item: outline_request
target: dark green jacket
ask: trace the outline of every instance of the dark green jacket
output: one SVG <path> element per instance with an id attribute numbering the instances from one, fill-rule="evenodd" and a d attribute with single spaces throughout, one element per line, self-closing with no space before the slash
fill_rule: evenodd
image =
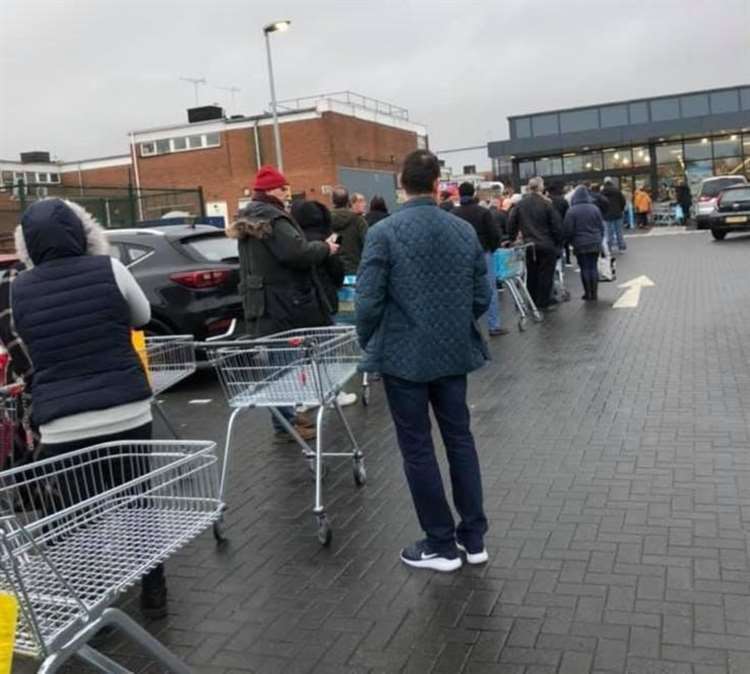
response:
<path id="1" fill-rule="evenodd" d="M 240 263 L 240 278 L 239 291 L 242 299 L 248 334 L 253 337 L 261 337 L 289 329 L 327 325 L 331 323 L 329 306 L 315 276 L 314 267 L 326 259 L 329 253 L 328 245 L 323 242 L 308 242 L 296 222 L 285 212 L 267 203 L 252 200 L 239 214 L 237 219 L 226 228 L 227 236 L 237 239 Z"/>
<path id="2" fill-rule="evenodd" d="M 368 231 L 368 224 L 364 217 L 355 213 L 347 208 L 336 208 L 331 211 L 331 223 L 334 233 L 341 235 L 340 249 L 339 253 L 344 265 L 346 275 L 356 275 L 360 262 L 365 243 L 365 238 Z"/>

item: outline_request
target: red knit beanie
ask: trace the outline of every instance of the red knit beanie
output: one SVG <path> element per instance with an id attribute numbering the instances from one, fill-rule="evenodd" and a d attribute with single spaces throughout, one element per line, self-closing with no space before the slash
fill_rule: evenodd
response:
<path id="1" fill-rule="evenodd" d="M 266 165 L 261 167 L 256 175 L 253 185 L 253 190 L 263 191 L 267 191 L 283 187 L 289 184 L 283 174 L 270 165 Z"/>

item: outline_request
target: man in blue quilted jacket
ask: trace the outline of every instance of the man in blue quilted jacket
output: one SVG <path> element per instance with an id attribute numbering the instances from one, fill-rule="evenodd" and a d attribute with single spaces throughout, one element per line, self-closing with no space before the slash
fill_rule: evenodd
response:
<path id="1" fill-rule="evenodd" d="M 469 223 L 439 208 L 436 202 L 440 172 L 437 157 L 425 150 L 418 150 L 406 156 L 400 180 L 409 200 L 396 212 L 369 229 L 358 274 L 356 311 L 358 335 L 365 354 L 360 369 L 381 373 L 404 464 L 404 469 L 421 527 L 427 537 L 401 550 L 401 561 L 410 566 L 448 572 L 462 567 L 461 550 L 470 564 L 481 564 L 489 559 L 483 542 L 488 523 L 484 514 L 480 468 L 470 425 L 470 415 L 466 400 L 468 373 L 482 366 L 489 357 L 476 320 L 487 311 L 491 301 L 485 259 L 475 231 Z M 435 416 L 447 452 L 454 503 L 461 520 L 456 526 L 446 498 L 431 433 L 430 406 Z"/>

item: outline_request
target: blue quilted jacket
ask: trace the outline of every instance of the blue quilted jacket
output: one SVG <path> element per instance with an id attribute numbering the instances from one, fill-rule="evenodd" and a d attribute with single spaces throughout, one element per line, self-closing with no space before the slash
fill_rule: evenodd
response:
<path id="1" fill-rule="evenodd" d="M 356 316 L 358 336 L 365 354 L 359 369 L 391 375 L 415 382 L 428 382 L 441 377 L 465 374 L 480 367 L 488 358 L 488 352 L 475 321 L 488 309 L 491 293 L 487 279 L 485 258 L 473 227 L 467 222 L 439 208 L 431 197 L 418 197 L 407 202 L 395 213 L 377 223 L 368 232 L 358 274 L 356 302 Z"/>

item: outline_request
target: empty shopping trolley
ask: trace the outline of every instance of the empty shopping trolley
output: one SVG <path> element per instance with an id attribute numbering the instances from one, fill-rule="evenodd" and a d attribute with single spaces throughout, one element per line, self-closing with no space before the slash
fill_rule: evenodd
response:
<path id="1" fill-rule="evenodd" d="M 314 513 L 319 541 L 325 545 L 330 544 L 332 533 L 322 500 L 323 458 L 328 457 L 347 457 L 352 459 L 354 480 L 357 485 L 364 485 L 366 478 L 363 455 L 351 429 L 337 401 L 337 395 L 349 379 L 356 374 L 360 351 L 353 326 L 336 326 L 291 330 L 260 339 L 205 344 L 215 366 L 229 405 L 233 409 L 228 423 L 220 485 L 220 495 L 224 492 L 230 461 L 231 433 L 239 411 L 257 407 L 267 407 L 299 444 L 315 478 Z M 317 436 L 314 451 L 299 435 L 278 409 L 279 407 L 318 407 L 316 419 Z M 323 441 L 323 421 L 325 410 L 335 409 L 345 428 L 352 447 L 350 452 L 325 452 Z M 224 538 L 222 522 L 216 522 L 215 534 L 218 541 Z"/>
<path id="2" fill-rule="evenodd" d="M 172 335 L 170 336 L 148 336 L 142 345 L 137 343 L 136 348 L 147 371 L 152 390 L 155 397 L 192 375 L 196 372 L 197 366 L 194 338 L 190 335 Z M 154 398 L 153 408 L 169 431 L 173 438 L 177 438 L 178 434 L 156 398 Z"/>
<path id="3" fill-rule="evenodd" d="M 523 244 L 507 248 L 501 248 L 495 251 L 493 255 L 495 264 L 496 277 L 510 293 L 519 315 L 518 327 L 521 332 L 526 329 L 527 319 L 530 314 L 536 321 L 542 321 L 542 316 L 531 297 L 526 286 L 526 256 L 534 252 L 533 244 Z"/>
<path id="4" fill-rule="evenodd" d="M 218 462 L 213 442 L 146 442 L 101 444 L 0 473 L 0 592 L 15 594 L 20 608 L 15 637 L 15 652 L 43 660 L 38 672 L 52 673 L 75 655 L 100 671 L 122 673 L 129 671 L 87 644 L 105 624 L 120 629 L 169 671 L 188 673 L 190 669 L 126 614 L 112 606 L 118 595 L 212 524 L 220 514 Z"/>

